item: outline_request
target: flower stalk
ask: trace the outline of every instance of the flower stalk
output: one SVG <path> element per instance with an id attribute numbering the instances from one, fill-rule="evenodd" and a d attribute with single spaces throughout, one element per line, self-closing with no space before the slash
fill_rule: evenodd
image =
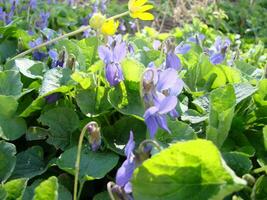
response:
<path id="1" fill-rule="evenodd" d="M 87 125 L 85 125 L 81 132 L 79 139 L 77 153 L 75 165 L 75 171 L 74 188 L 74 192 L 73 196 L 74 200 L 77 200 L 78 186 L 79 173 L 80 167 L 81 154 L 83 139 L 85 135 L 85 134 L 87 131 Z"/>
<path id="2" fill-rule="evenodd" d="M 15 60 L 16 59 L 24 56 L 36 50 L 49 45 L 54 43 L 60 40 L 73 36 L 85 31 L 90 28 L 90 25 L 86 26 L 83 26 L 76 30 L 62 35 L 53 39 L 36 46 L 25 51 L 17 55 L 12 58 L 11 59 L 11 60 Z M 129 11 L 127 11 L 122 13 L 111 17 L 106 20 L 113 20 L 124 16 L 129 14 Z"/>

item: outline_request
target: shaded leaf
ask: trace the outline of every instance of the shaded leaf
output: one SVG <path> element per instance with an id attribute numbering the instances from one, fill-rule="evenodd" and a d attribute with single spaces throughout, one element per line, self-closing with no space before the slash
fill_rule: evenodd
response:
<path id="1" fill-rule="evenodd" d="M 14 144 L 8 143 L 4 141 L 0 141 L 0 182 L 2 183 L 6 181 L 9 177 L 14 169 L 16 162 L 16 158 L 15 156 L 16 152 L 16 148 Z"/>

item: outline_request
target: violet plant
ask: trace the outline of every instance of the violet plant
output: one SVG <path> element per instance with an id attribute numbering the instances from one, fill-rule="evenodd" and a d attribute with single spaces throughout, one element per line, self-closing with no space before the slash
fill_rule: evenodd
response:
<path id="1" fill-rule="evenodd" d="M 118 36 L 114 38 L 110 37 L 106 46 L 103 45 L 98 48 L 98 52 L 99 56 L 101 59 L 105 64 L 105 72 L 106 80 L 109 82 L 110 86 L 115 86 L 119 83 L 124 80 L 124 78 L 120 62 L 126 57 L 127 51 L 127 46 L 125 42 L 123 42 L 121 36 Z"/>

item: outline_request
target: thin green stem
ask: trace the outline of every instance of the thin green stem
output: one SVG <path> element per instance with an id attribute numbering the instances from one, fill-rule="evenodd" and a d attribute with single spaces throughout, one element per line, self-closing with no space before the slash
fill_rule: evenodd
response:
<path id="1" fill-rule="evenodd" d="M 82 191 L 85 181 L 86 180 L 82 180 L 80 183 L 80 185 L 78 193 L 78 198 L 79 200 L 82 192 Z"/>
<path id="2" fill-rule="evenodd" d="M 90 28 L 90 25 L 86 26 L 84 26 L 74 31 L 60 36 L 48 41 L 41 44 L 37 46 L 27 50 L 19 54 L 12 58 L 10 59 L 13 60 L 22 57 L 34 51 L 35 50 L 39 49 L 46 46 L 54 43 L 62 39 L 70 37 L 85 31 Z M 113 20 L 129 14 L 129 11 L 122 13 L 111 17 L 106 20 Z"/>
<path id="3" fill-rule="evenodd" d="M 265 172 L 267 171 L 267 166 L 264 166 L 253 170 L 254 173 L 258 173 Z"/>
<path id="4" fill-rule="evenodd" d="M 83 139 L 87 130 L 87 124 L 82 130 L 80 135 L 78 144 L 77 155 L 75 165 L 75 172 L 74 189 L 74 195 L 73 193 L 74 200 L 77 200 L 78 183 L 78 182 L 80 166 L 81 154 Z M 81 191 L 81 188 L 80 189 Z"/>

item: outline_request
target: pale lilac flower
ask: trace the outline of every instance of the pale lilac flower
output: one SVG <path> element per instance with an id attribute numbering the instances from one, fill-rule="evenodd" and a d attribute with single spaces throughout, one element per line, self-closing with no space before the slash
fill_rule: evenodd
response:
<path id="1" fill-rule="evenodd" d="M 228 48 L 229 48 L 231 43 L 229 39 L 228 38 L 222 39 L 221 37 L 217 37 L 215 41 L 215 42 L 211 48 L 208 52 L 208 53 L 210 56 L 210 62 L 215 65 L 220 64 L 225 60 L 226 52 Z"/>
<path id="2" fill-rule="evenodd" d="M 158 40 L 154 40 L 153 45 L 153 49 L 155 50 L 159 50 L 159 49 L 161 46 L 161 42 Z"/>
<path id="3" fill-rule="evenodd" d="M 49 50 L 48 54 L 52 61 L 51 68 L 57 67 L 58 62 L 57 64 L 58 60 L 58 55 L 57 51 L 50 49 L 52 50 Z"/>
<path id="4" fill-rule="evenodd" d="M 177 98 L 174 96 L 167 96 L 169 97 L 165 97 L 164 99 L 154 106 L 147 109 L 144 115 L 145 122 L 148 128 L 150 133 L 150 136 L 153 140 L 155 137 L 155 135 L 159 127 L 170 133 L 170 131 L 167 124 L 167 113 L 168 113 L 174 109 L 175 109 L 177 102 Z"/>
<path id="5" fill-rule="evenodd" d="M 185 54 L 190 50 L 191 46 L 188 44 L 184 44 L 182 41 L 174 50 L 170 50 L 167 52 L 166 61 L 166 68 L 172 68 L 176 70 L 180 70 L 181 68 L 181 63 L 180 58 L 176 55 L 179 54 Z"/>
<path id="6" fill-rule="evenodd" d="M 120 82 L 124 80 L 124 78 L 121 67 L 120 62 L 126 57 L 127 51 L 127 47 L 126 43 L 121 41 L 121 37 L 118 36 L 113 39 L 114 38 L 109 37 L 108 45 L 107 46 L 103 46 L 103 45 L 98 48 L 98 53 L 101 60 L 103 60 L 106 65 L 105 68 L 105 72 L 106 78 L 110 85 L 113 86 L 117 85 Z"/>
<path id="7" fill-rule="evenodd" d="M 33 10 L 37 8 L 37 0 L 30 0 L 29 5 L 29 7 Z"/>
<path id="8" fill-rule="evenodd" d="M 165 130 L 170 133 L 167 124 L 167 117 L 168 113 L 172 118 L 177 118 L 179 115 L 175 108 L 177 104 L 177 97 L 182 91 L 184 84 L 182 80 L 178 78 L 177 70 L 170 68 L 164 70 L 158 69 L 151 62 L 149 68 L 144 72 L 142 80 L 142 98 L 143 98 L 146 110 L 144 116 L 145 122 L 149 130 L 151 138 L 154 138 L 159 127 Z"/>
<path id="9" fill-rule="evenodd" d="M 195 43 L 199 45 L 205 38 L 205 35 L 201 34 L 197 34 L 193 36 L 187 39 L 189 40 L 187 41 Z"/>
<path id="10" fill-rule="evenodd" d="M 48 20 L 50 16 L 50 13 L 48 12 L 41 12 L 40 15 L 39 19 L 35 22 L 35 25 L 36 27 L 41 29 L 41 30 L 45 28 L 47 28 L 49 22 Z"/>

